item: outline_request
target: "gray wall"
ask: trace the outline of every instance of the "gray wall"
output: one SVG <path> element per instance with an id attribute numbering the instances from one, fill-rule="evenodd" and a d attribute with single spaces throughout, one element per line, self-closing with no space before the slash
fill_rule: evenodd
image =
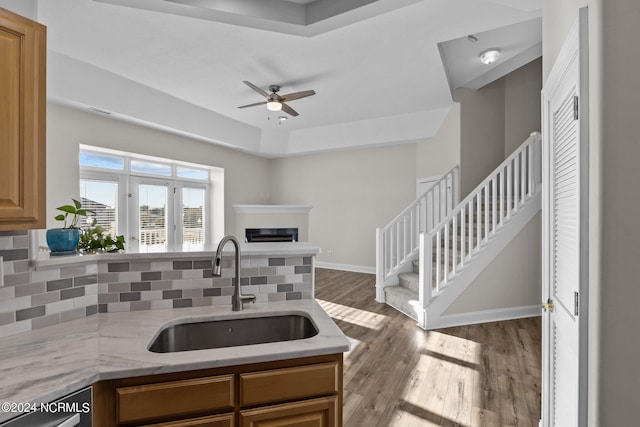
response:
<path id="1" fill-rule="evenodd" d="M 541 215 L 537 214 L 524 228 L 480 274 L 468 288 L 459 296 L 443 314 L 447 315 L 452 314 L 471 313 L 490 310 L 496 310 L 511 308 L 537 306 L 541 300 L 541 241 L 540 237 L 541 229 Z"/>
<path id="2" fill-rule="evenodd" d="M 540 93 L 542 87 L 541 60 L 537 59 L 494 82 L 478 90 L 463 88 L 456 89 L 453 99 L 461 105 L 460 157 L 461 167 L 461 197 L 466 196 L 507 157 L 528 138 L 532 132 L 541 130 Z"/>
<path id="3" fill-rule="evenodd" d="M 548 75 L 580 6 L 589 5 L 589 105 L 590 109 L 589 132 L 589 340 L 588 363 L 589 367 L 588 426 L 637 425 L 637 386 L 640 382 L 640 342 L 637 338 L 637 330 L 640 323 L 638 272 L 640 230 L 634 213 L 640 210 L 639 171 L 640 146 L 637 142 L 640 124 L 640 113 L 637 107 L 637 100 L 640 93 L 640 81 L 637 77 L 640 66 L 640 51 L 636 45 L 640 32 L 638 21 L 640 14 L 640 3 L 633 0 L 575 0 L 560 2 L 553 0 L 543 0 L 543 25 L 544 75 Z"/>
<path id="4" fill-rule="evenodd" d="M 504 154 L 505 158 L 512 154 L 530 135 L 532 131 L 541 131 L 541 100 L 540 95 L 542 88 L 542 59 L 540 58 L 522 67 L 514 72 L 505 76 L 505 147 Z"/>
<path id="5" fill-rule="evenodd" d="M 599 323 L 601 333 L 599 370 L 601 377 L 599 425 L 631 425 L 638 422 L 637 392 L 640 381 L 640 343 L 638 339 L 640 284 L 637 265 L 640 258 L 640 228 L 637 214 L 640 210 L 640 145 L 637 140 L 640 133 L 640 113 L 638 109 L 638 99 L 640 95 L 640 50 L 637 45 L 640 35 L 640 2 L 631 0 L 621 1 L 599 0 L 602 15 L 596 14 L 594 19 L 601 22 L 602 47 L 600 52 L 593 52 L 596 58 L 601 51 L 600 63 L 602 75 L 592 74 L 601 87 L 601 100 L 591 99 L 600 109 L 592 108 L 595 121 L 601 125 L 599 138 L 593 144 L 594 154 L 601 159 L 600 182 L 602 186 L 599 192 L 596 187 L 589 193 L 592 198 L 600 197 L 600 223 L 602 230 L 601 239 L 592 243 L 599 245 L 601 261 Z"/>
<path id="6" fill-rule="evenodd" d="M 478 90 L 464 88 L 456 89 L 454 99 L 461 104 L 460 160 L 461 176 L 461 200 L 465 197 L 504 160 L 504 135 L 505 112 L 504 107 L 504 79 L 500 79 Z"/>

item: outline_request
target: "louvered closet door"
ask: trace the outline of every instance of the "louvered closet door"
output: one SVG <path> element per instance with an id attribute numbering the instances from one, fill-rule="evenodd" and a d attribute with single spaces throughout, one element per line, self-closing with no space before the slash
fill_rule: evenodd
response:
<path id="1" fill-rule="evenodd" d="M 579 303 L 582 265 L 581 242 L 585 217 L 581 207 L 581 196 L 586 185 L 581 168 L 586 168 L 582 151 L 580 119 L 576 109 L 580 102 L 580 65 L 578 35 L 574 34 L 574 50 L 567 56 L 571 59 L 558 60 L 562 69 L 552 71 L 549 78 L 553 83 L 550 88 L 545 84 L 543 95 L 546 145 L 544 154 L 546 179 L 543 212 L 545 259 L 545 286 L 543 297 L 553 304 L 553 310 L 543 313 L 543 339 L 545 362 L 543 366 L 543 418 L 545 426 L 564 427 L 578 426 L 580 421 L 581 384 Z M 561 75 L 554 81 L 554 73 Z"/>
<path id="2" fill-rule="evenodd" d="M 578 366 L 577 360 L 578 350 L 578 324 L 575 312 L 575 292 L 579 292 L 579 213 L 578 178 L 579 174 L 578 149 L 578 121 L 573 119 L 575 90 L 571 90 L 555 107 L 553 114 L 552 168 L 551 225 L 551 299 L 554 305 L 554 311 L 550 313 L 552 352 L 551 368 L 554 381 L 552 385 L 553 403 L 552 426 L 577 426 Z"/>

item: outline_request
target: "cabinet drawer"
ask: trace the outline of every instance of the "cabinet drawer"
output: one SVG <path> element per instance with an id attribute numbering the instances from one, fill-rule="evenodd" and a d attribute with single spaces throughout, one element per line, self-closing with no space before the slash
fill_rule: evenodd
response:
<path id="1" fill-rule="evenodd" d="M 234 412 L 229 414 L 226 414 L 206 417 L 194 418 L 186 420 L 170 422 L 144 426 L 147 427 L 234 427 Z"/>
<path id="2" fill-rule="evenodd" d="M 234 403 L 234 386 L 233 375 L 226 375 L 222 376 L 209 377 L 185 380 L 116 388 L 117 402 L 117 419 L 119 423 L 158 418 L 169 416 L 178 416 L 204 413 L 215 410 L 233 409 Z"/>
<path id="3" fill-rule="evenodd" d="M 240 375 L 240 407 L 302 399 L 313 397 L 337 394 L 339 390 L 339 364 L 334 362 L 320 364 L 271 370 Z"/>
<path id="4" fill-rule="evenodd" d="M 336 427 L 341 425 L 338 415 L 338 401 L 336 396 L 332 396 L 304 401 L 277 405 L 261 408 L 240 411 L 240 416 L 239 423 L 240 427 L 271 427 L 278 426 L 283 427 L 287 426 L 291 427 L 295 426 L 316 427 Z"/>

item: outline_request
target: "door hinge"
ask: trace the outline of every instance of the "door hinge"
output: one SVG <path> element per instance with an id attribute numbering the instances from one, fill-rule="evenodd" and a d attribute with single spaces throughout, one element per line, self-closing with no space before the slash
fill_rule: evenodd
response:
<path id="1" fill-rule="evenodd" d="M 579 315 L 579 292 L 575 291 L 574 294 L 574 315 L 577 316 Z"/>
<path id="2" fill-rule="evenodd" d="M 548 311 L 547 310 L 552 312 L 554 309 L 554 305 L 551 299 L 549 297 L 546 303 L 542 303 L 542 308 L 544 311 Z"/>
<path id="3" fill-rule="evenodd" d="M 573 99 L 574 121 L 579 119 L 579 98 L 576 94 Z"/>

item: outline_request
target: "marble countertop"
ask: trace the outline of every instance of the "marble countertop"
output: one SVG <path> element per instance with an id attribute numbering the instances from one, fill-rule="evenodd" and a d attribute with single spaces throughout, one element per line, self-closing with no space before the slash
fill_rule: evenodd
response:
<path id="1" fill-rule="evenodd" d="M 133 260 L 160 259 L 176 260 L 188 258 L 214 258 L 217 248 L 213 246 L 206 246 L 203 250 L 195 251 L 138 252 L 131 252 L 62 256 L 51 256 L 47 253 L 39 253 L 37 259 L 31 260 L 31 264 L 36 270 L 69 265 L 84 264 L 95 262 L 104 262 Z M 318 246 L 305 242 L 260 242 L 256 243 L 240 243 L 241 256 L 284 256 L 289 255 L 314 256 L 318 254 L 320 250 Z M 228 244 L 223 251 L 223 255 L 228 256 L 234 255 L 233 244 Z"/>
<path id="2" fill-rule="evenodd" d="M 117 313 L 104 313 L 0 339 L 0 402 L 48 402 L 100 380 L 229 366 L 345 352 L 349 350 L 350 342 L 315 300 L 298 300 L 247 305 L 242 312 L 232 312 L 230 307 L 202 307 Z M 180 319 L 200 320 L 255 317 L 280 314 L 302 314 L 311 318 L 319 331 L 317 336 L 301 340 L 216 349 L 190 351 L 175 353 L 152 353 L 146 349 L 159 329 Z M 0 422 L 17 415 L 0 411 Z"/>

